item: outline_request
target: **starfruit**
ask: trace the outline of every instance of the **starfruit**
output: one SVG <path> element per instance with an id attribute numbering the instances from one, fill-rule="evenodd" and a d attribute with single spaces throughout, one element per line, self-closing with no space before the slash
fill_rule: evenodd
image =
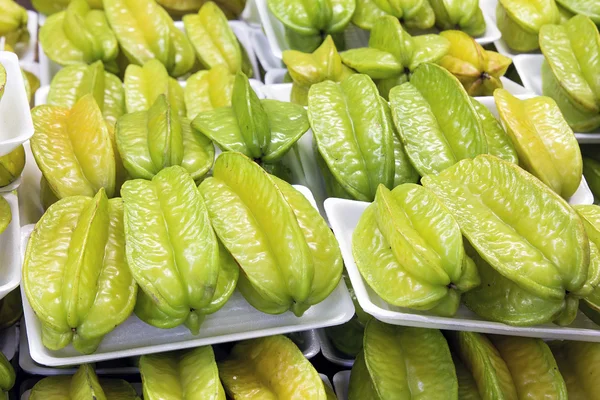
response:
<path id="1" fill-rule="evenodd" d="M 214 353 L 210 345 L 189 350 L 141 356 L 139 363 L 140 372 L 142 379 L 144 399 L 149 400 L 170 399 L 225 400 L 225 393 L 219 378 L 219 373 L 215 359 Z"/>
<path id="2" fill-rule="evenodd" d="M 205 315 L 213 313 L 222 307 L 232 294 L 238 278 L 238 268 L 234 259 L 220 245 L 210 223 L 206 206 L 191 176 L 182 167 L 174 166 L 162 170 L 149 181 L 138 179 L 126 182 L 122 189 L 126 220 L 125 229 L 127 257 L 133 276 L 140 286 L 135 312 L 138 317 L 149 324 L 161 328 L 172 328 L 184 323 L 193 334 L 197 334 Z"/>
<path id="3" fill-rule="evenodd" d="M 390 15 L 398 19 L 408 28 L 425 29 L 433 27 L 435 20 L 435 14 L 428 0 L 356 0 L 356 10 L 352 17 L 352 22 L 361 28 L 367 30 L 371 30 L 381 16 Z"/>
<path id="4" fill-rule="evenodd" d="M 25 166 L 26 157 L 24 149 L 22 145 L 19 145 L 15 150 L 3 156 L 0 156 L 0 187 L 6 186 L 18 179 L 21 175 Z"/>
<path id="5" fill-rule="evenodd" d="M 198 11 L 202 6 L 207 3 L 207 0 L 157 0 L 157 3 L 167 10 L 171 15 L 178 16 L 180 15 Z M 215 2 L 221 9 L 229 19 L 236 19 L 241 14 L 244 9 L 246 4 L 246 0 L 215 0 Z"/>
<path id="6" fill-rule="evenodd" d="M 314 52 L 309 54 L 294 50 L 287 50 L 283 52 L 283 61 L 287 68 L 293 82 L 291 94 L 291 102 L 303 105 L 307 105 L 308 93 L 311 85 L 328 80 L 336 82 L 341 82 L 353 72 L 343 64 L 332 38 L 329 35 L 318 48 Z"/>
<path id="7" fill-rule="evenodd" d="M 348 394 L 348 400 L 412 398 L 436 398 L 442 394 L 444 399 L 458 399 L 458 384 L 454 367 L 448 345 L 440 330 L 389 325 L 372 318 L 366 325 L 362 352 L 358 355 L 351 372 Z"/>
<path id="8" fill-rule="evenodd" d="M 479 6 L 479 0 L 429 0 L 435 15 L 435 24 L 441 30 L 458 29 L 473 37 L 482 36 L 486 30 L 486 23 L 484 19 L 483 14 Z"/>
<path id="9" fill-rule="evenodd" d="M 556 361 L 548 345 L 542 339 L 495 335 L 490 337 L 491 341 L 508 368 L 517 392 L 517 399 L 537 398 L 568 399 L 567 388 L 564 380 L 558 369 Z"/>
<path id="10" fill-rule="evenodd" d="M 318 149 L 319 156 L 323 158 L 324 167 L 340 187 L 343 196 L 365 201 L 372 201 L 379 184 L 391 188 L 398 184 L 406 182 L 416 182 L 417 178 L 408 162 L 398 163 L 395 162 L 406 158 L 401 143 L 395 143 L 393 126 L 387 104 L 380 96 L 374 83 L 367 75 L 356 74 L 349 77 L 340 84 L 328 81 L 313 85 L 309 92 L 308 117 Z M 407 180 L 398 182 L 395 178 L 398 172 Z"/>
<path id="11" fill-rule="evenodd" d="M 294 144 L 309 128 L 306 112 L 303 107 L 292 103 L 273 100 L 260 100 L 251 87 L 247 78 L 243 73 L 239 72 L 236 76 L 232 94 L 232 106 L 199 113 L 192 123 L 194 129 L 212 140 L 224 151 L 238 151 L 262 164 L 272 164 L 280 160 Z"/>
<path id="12" fill-rule="evenodd" d="M 567 10 L 573 14 L 580 14 L 589 17 L 596 25 L 600 25 L 600 3 L 593 0 L 557 0 L 558 5 Z"/>
<path id="13" fill-rule="evenodd" d="M 111 124 L 114 125 L 117 119 L 125 113 L 125 98 L 123 89 L 123 85 L 119 78 L 113 74 L 105 71 L 103 63 L 100 60 L 90 65 L 81 64 L 68 66 L 58 71 L 52 80 L 48 94 L 47 100 L 47 104 L 70 109 L 84 96 L 89 93 L 92 94 L 105 119 Z"/>
<path id="14" fill-rule="evenodd" d="M 217 66 L 207 71 L 200 71 L 192 75 L 187 79 L 184 94 L 185 104 L 187 111 L 187 117 L 192 121 L 200 112 L 210 111 L 222 107 L 227 107 L 231 106 L 231 98 L 235 79 L 235 75 L 230 74 L 228 68 L 224 66 Z"/>
<path id="15" fill-rule="evenodd" d="M 509 368 L 498 351 L 486 336 L 479 333 L 458 331 L 460 332 L 448 332 L 450 347 L 455 354 L 460 363 L 456 370 L 462 371 L 459 375 L 459 392 L 462 391 L 460 385 L 464 382 L 474 381 L 477 390 L 476 394 L 471 390 L 472 398 L 487 400 L 519 400 L 517 390 Z"/>
<path id="16" fill-rule="evenodd" d="M 438 63 L 456 76 L 466 89 L 468 94 L 472 96 L 490 96 L 496 88 L 502 88 L 503 85 L 500 79 L 506 72 L 513 60 L 496 52 L 492 51 L 486 50 L 471 37 L 463 32 L 455 30 L 449 30 L 439 33 L 450 42 L 449 52 Z"/>
<path id="17" fill-rule="evenodd" d="M 227 152 L 218 156 L 213 169 L 213 177 L 203 181 L 199 188 L 205 200 L 214 229 L 224 245 L 243 270 L 237 287 L 250 304 L 262 312 L 278 315 L 290 309 L 300 317 L 309 307 L 323 301 L 337 286 L 342 274 L 342 259 L 336 240 L 328 226 L 318 212 L 301 193 L 285 182 L 269 174 L 241 153 Z"/>
<path id="18" fill-rule="evenodd" d="M 194 50 L 184 33 L 177 29 L 168 13 L 153 0 L 104 0 L 104 5 L 106 16 L 123 51 L 131 63 L 142 65 L 152 59 L 156 59 L 164 65 L 171 76 L 178 77 L 185 74 L 191 70 L 195 63 Z"/>
<path id="19" fill-rule="evenodd" d="M 102 187 L 109 198 L 116 194 L 116 165 L 115 152 L 109 126 L 105 121 L 99 108 L 92 94 L 87 94 L 77 101 L 70 110 L 63 107 L 47 105 L 38 106 L 32 110 L 32 115 L 35 132 L 30 142 L 33 155 L 50 189 L 59 199 L 75 195 L 94 196 Z"/>
<path id="20" fill-rule="evenodd" d="M 420 65 L 413 74 L 410 81 L 392 89 L 389 95 L 393 120 L 411 163 L 420 175 L 436 174 L 463 159 L 471 158 L 488 151 L 487 141 L 480 118 L 468 95 L 458 80 L 445 69 L 435 64 L 426 63 Z"/>
<path id="21" fill-rule="evenodd" d="M 107 17 L 102 10 L 91 10 L 86 0 L 72 0 L 66 10 L 55 14 L 48 17 L 44 25 L 40 27 L 39 38 L 42 49 L 49 59 L 61 65 L 68 65 L 80 63 L 91 63 L 98 60 L 107 63 L 114 61 L 117 57 L 119 50 L 117 39 L 108 23 Z"/>
<path id="22" fill-rule="evenodd" d="M 160 94 L 148 111 L 132 112 L 121 117 L 117 122 L 115 135 L 118 149 L 124 166 L 131 178 L 151 179 L 163 169 L 175 165 L 180 165 L 189 173 L 194 180 L 199 180 L 211 169 L 214 158 L 214 147 L 211 141 L 204 136 L 193 132 L 187 119 L 178 117 L 164 94 Z"/>
<path id="23" fill-rule="evenodd" d="M 600 34 L 596 25 L 587 17 L 579 15 L 560 25 L 545 25 L 540 29 L 539 44 L 545 58 L 542 68 L 542 89 L 544 94 L 550 96 L 556 101 L 569 125 L 576 130 L 584 132 L 600 127 Z"/>
<path id="24" fill-rule="evenodd" d="M 515 147 L 523 167 L 564 198 L 569 198 L 575 193 L 580 184 L 583 170 L 581 152 L 576 138 L 561 113 L 555 101 L 548 97 L 542 96 L 524 100 L 520 100 L 504 89 L 499 89 L 494 92 L 494 97 L 499 114 Z"/>
<path id="25" fill-rule="evenodd" d="M 563 301 L 567 293 L 576 293 L 582 290 L 588 278 L 590 255 L 589 245 L 583 224 L 574 210 L 558 195 L 540 181 L 517 166 L 489 155 L 480 155 L 474 159 L 463 160 L 436 176 L 430 175 L 422 178 L 422 184 L 433 192 L 456 219 L 463 234 L 473 247 L 492 268 L 524 290 L 542 299 L 559 302 Z"/>
<path id="26" fill-rule="evenodd" d="M 341 33 L 349 23 L 356 8 L 355 0 L 317 0 L 307 1 L 285 0 L 267 0 L 268 9 L 280 20 L 285 27 L 287 38 L 291 48 L 310 52 L 316 49 L 326 35 Z"/>
<path id="27" fill-rule="evenodd" d="M 231 74 L 241 71 L 250 77 L 253 71 L 248 57 L 228 23 L 226 16 L 216 4 L 210 1 L 202 6 L 197 14 L 190 14 L 183 17 L 184 26 L 188 37 L 195 49 L 197 57 L 202 65 L 207 69 L 219 66 L 226 66 Z"/>
<path id="28" fill-rule="evenodd" d="M 462 237 L 458 224 L 431 192 L 421 186 L 413 184 L 403 184 L 390 191 L 381 185 L 378 189 L 374 203 L 365 210 L 353 234 L 352 246 L 355 262 L 361 274 L 371 288 L 388 303 L 400 307 L 428 310 L 435 314 L 450 316 L 454 315 L 460 303 L 460 293 L 471 289 L 479 284 L 479 278 L 473 262 L 465 256 Z"/>
<path id="29" fill-rule="evenodd" d="M 369 41 L 369 47 L 348 50 L 340 54 L 343 63 L 360 73 L 366 74 L 375 80 L 379 80 L 378 85 L 381 95 L 387 99 L 390 88 L 409 80 L 410 73 L 419 65 L 426 62 L 436 62 L 446 54 L 450 47 L 449 41 L 438 35 L 432 34 L 413 37 L 404 30 L 397 18 L 387 15 L 378 19 L 371 31 Z"/>
<path id="30" fill-rule="evenodd" d="M 521 52 L 527 52 L 539 49 L 538 35 L 541 27 L 547 24 L 557 24 L 560 20 L 560 14 L 557 6 L 554 0 L 499 0 L 496 9 L 496 19 L 497 25 L 502 34 L 502 38 L 511 49 Z"/>
<path id="31" fill-rule="evenodd" d="M 595 205 L 579 205 L 574 207 L 581 218 L 584 224 L 587 235 L 589 239 L 590 253 L 590 271 L 600 262 L 600 207 Z M 580 307 L 585 314 L 596 323 L 600 323 L 600 278 L 589 277 L 587 284 L 589 287 L 582 297 L 584 301 L 580 303 Z M 589 275 L 594 275 L 591 271 Z"/>
<path id="32" fill-rule="evenodd" d="M 30 107 L 33 107 L 34 104 L 35 94 L 40 87 L 40 81 L 38 77 L 33 73 L 22 68 L 21 67 L 21 71 L 23 78 L 25 89 Z"/>
<path id="33" fill-rule="evenodd" d="M 16 324 L 21 318 L 23 314 L 22 304 L 21 299 L 21 293 L 19 288 L 17 288 L 8 293 L 5 297 L 0 300 L 0 330 L 3 330 Z"/>
<path id="34" fill-rule="evenodd" d="M 600 364 L 600 344 L 575 341 L 550 342 L 550 347 L 558 365 L 559 370 L 565 381 L 568 393 L 569 400 L 596 400 L 600 399 L 600 376 L 598 376 L 598 367 Z"/>
<path id="35" fill-rule="evenodd" d="M 32 389 L 29 398 L 31 400 L 48 400 L 52 399 L 61 400 L 140 400 L 135 390 L 128 382 L 121 379 L 99 379 L 92 367 L 88 364 L 83 364 L 78 369 L 76 373 L 72 376 L 53 376 L 47 377 L 39 381 Z"/>
<path id="36" fill-rule="evenodd" d="M 23 266 L 23 281 L 24 291 L 31 306 L 42 324 L 42 339 L 44 346 L 51 350 L 59 350 L 72 342 L 76 350 L 83 353 L 93 353 L 100 344 L 104 336 L 129 317 L 135 304 L 137 286 L 129 270 L 125 256 L 125 240 L 123 216 L 123 202 L 119 199 L 108 200 L 103 188 L 95 197 L 73 196 L 60 200 L 49 208 L 37 224 L 29 240 Z"/>
<path id="37" fill-rule="evenodd" d="M 0 37 L 5 37 L 5 45 L 7 44 L 12 47 L 15 47 L 19 43 L 27 44 L 30 38 L 30 35 L 27 27 L 28 19 L 27 10 L 12 0 L 0 0 Z"/>
<path id="38" fill-rule="evenodd" d="M 583 173 L 586 180 L 593 194 L 596 199 L 600 199 L 600 162 L 593 159 L 584 157 L 582 161 L 583 161 Z"/>
<path id="39" fill-rule="evenodd" d="M 300 399 L 323 400 L 329 399 L 323 382 L 315 369 L 291 340 L 283 335 L 278 335 L 240 342 L 235 345 L 227 359 L 218 363 L 219 374 L 227 395 L 234 399 L 276 399 L 285 400 Z"/>
<path id="40" fill-rule="evenodd" d="M 5 231 L 12 220 L 12 214 L 10 205 L 4 197 L 0 196 L 0 235 Z"/>
<path id="41" fill-rule="evenodd" d="M 35 10 L 42 14 L 46 15 L 50 15 L 65 10 L 68 6 L 72 0 L 32 0 L 31 2 Z M 87 2 L 91 8 L 98 9 L 103 9 L 103 0 L 87 0 Z"/>
<path id="42" fill-rule="evenodd" d="M 13 367 L 10 362 L 3 353 L 0 352 L 0 391 L 8 400 L 8 393 L 15 383 L 16 375 Z"/>
<path id="43" fill-rule="evenodd" d="M 471 101 L 476 110 L 481 122 L 487 143 L 488 149 L 488 153 L 509 162 L 518 164 L 519 160 L 515 149 L 510 138 L 509 138 L 502 125 L 491 112 L 487 107 L 474 98 L 471 98 Z"/>

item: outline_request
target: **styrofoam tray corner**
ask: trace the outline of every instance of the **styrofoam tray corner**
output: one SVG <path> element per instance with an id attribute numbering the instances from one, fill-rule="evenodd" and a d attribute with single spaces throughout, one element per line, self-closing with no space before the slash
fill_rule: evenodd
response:
<path id="1" fill-rule="evenodd" d="M 355 359 L 348 356 L 342 353 L 337 349 L 335 347 L 327 335 L 324 329 L 318 329 L 317 333 L 320 344 L 321 352 L 323 354 L 324 358 L 333 363 L 345 367 L 353 367 Z"/>
<path id="2" fill-rule="evenodd" d="M 317 334 L 317 330 L 307 330 L 309 331 L 293 332 L 288 335 L 290 338 L 297 346 L 301 351 L 305 357 L 309 360 L 313 358 L 319 353 L 321 349 L 320 345 L 320 341 Z"/>
<path id="3" fill-rule="evenodd" d="M 348 394 L 349 386 L 351 371 L 340 371 L 334 375 L 333 380 L 333 384 L 335 392 L 337 396 L 338 400 L 348 400 Z"/>

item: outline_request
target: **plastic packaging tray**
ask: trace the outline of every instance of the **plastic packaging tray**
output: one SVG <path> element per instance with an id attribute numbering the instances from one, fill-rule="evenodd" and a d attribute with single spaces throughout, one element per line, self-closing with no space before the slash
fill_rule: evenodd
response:
<path id="1" fill-rule="evenodd" d="M 563 328 L 553 324 L 547 324 L 530 327 L 516 327 L 496 322 L 488 321 L 479 317 L 462 305 L 455 316 L 450 318 L 429 315 L 418 311 L 391 306 L 379 297 L 364 281 L 354 261 L 352 253 L 352 235 L 362 213 L 370 203 L 358 201 L 333 198 L 329 198 L 325 202 L 324 206 L 332 228 L 339 243 L 347 270 L 356 294 L 357 299 L 364 310 L 378 319 L 389 324 L 452 330 L 463 330 L 510 335 L 590 341 L 600 342 L 600 326 L 595 324 L 580 312 L 572 325 Z M 569 200 L 570 204 L 592 204 L 593 197 L 583 178 L 578 192 Z"/>
<path id="2" fill-rule="evenodd" d="M 340 371 L 334 375 L 333 379 L 333 383 L 334 387 L 338 400 L 348 400 L 349 379 L 350 380 L 351 371 Z"/>
<path id="3" fill-rule="evenodd" d="M 319 339 L 321 351 L 324 357 L 329 361 L 337 365 L 345 367 L 352 367 L 354 363 L 355 359 L 337 350 L 327 335 L 324 329 L 318 329 L 317 334 Z"/>
<path id="4" fill-rule="evenodd" d="M 322 302 L 312 307 L 299 319 L 289 311 L 280 315 L 265 314 L 255 309 L 246 302 L 239 292 L 235 292 L 225 306 L 217 313 L 207 316 L 198 336 L 194 336 L 183 326 L 172 329 L 159 329 L 146 324 L 133 315 L 105 337 L 97 351 L 90 355 L 82 355 L 75 351 L 71 345 L 59 351 L 51 351 L 45 348 L 41 341 L 41 325 L 30 306 L 24 293 L 22 293 L 25 319 L 31 358 L 37 363 L 48 366 L 60 366 L 94 362 L 194 347 L 286 333 L 309 330 L 323 327 L 341 324 L 349 320 L 354 314 L 354 306 L 344 282 L 341 280 L 337 288 Z M 22 228 L 22 250 L 23 256 L 33 225 Z M 307 188 L 296 186 L 311 202 L 316 207 L 314 199 Z"/>
<path id="5" fill-rule="evenodd" d="M 303 354 L 307 359 L 311 359 L 317 355 L 321 349 L 320 342 L 318 337 L 317 330 L 307 330 L 309 331 L 295 332 L 291 333 L 287 335 L 296 344 Z"/>
<path id="6" fill-rule="evenodd" d="M 16 324 L 1 331 L 0 332 L 0 350 L 9 361 L 13 359 L 19 347 L 19 328 Z"/>
<path id="7" fill-rule="evenodd" d="M 260 17 L 258 11 L 255 0 L 247 0 L 244 9 L 239 18 L 254 28 L 259 28 L 259 30 L 261 26 L 260 21 Z"/>
<path id="8" fill-rule="evenodd" d="M 270 70 L 283 68 L 284 67 L 283 63 L 281 59 L 275 57 L 271 51 L 269 43 L 267 38 L 261 27 L 256 28 L 251 28 L 251 33 L 253 48 L 257 58 L 260 64 L 264 70 L 268 73 Z"/>
<path id="9" fill-rule="evenodd" d="M 523 54 L 515 57 L 513 60 L 515 67 L 526 89 L 538 95 L 542 95 L 542 85 L 541 68 L 544 61 L 544 56 L 541 54 Z M 574 133 L 579 143 L 600 143 L 600 126 L 593 131 L 585 133 Z"/>
<path id="10" fill-rule="evenodd" d="M 0 236 L 0 299 L 4 298 L 6 295 L 19 286 L 21 278 L 20 241 L 20 229 L 18 203 L 17 197 L 14 192 L 8 192 L 4 193 L 0 193 L 0 197 L 4 197 L 8 202 L 10 206 L 12 215 L 12 219 L 6 230 Z"/>
<path id="11" fill-rule="evenodd" d="M 282 53 L 289 48 L 285 35 L 285 30 L 284 25 L 268 10 L 267 0 L 256 0 L 256 4 L 263 28 L 267 38 L 270 49 L 275 58 L 282 59 Z M 344 32 L 344 36 L 347 48 L 365 47 L 368 44 L 369 32 L 361 29 L 350 23 Z M 482 45 L 494 42 L 500 38 L 501 34 L 491 17 L 487 15 L 482 6 L 483 13 L 487 28 L 484 35 L 475 40 Z M 430 29 L 421 33 L 439 32 L 438 30 Z"/>
<path id="12" fill-rule="evenodd" d="M 247 54 L 253 69 L 253 78 L 259 79 L 260 77 L 258 65 L 251 40 L 251 28 L 241 21 L 229 21 L 229 25 Z M 48 58 L 44 52 L 40 43 L 38 43 L 38 50 L 40 66 L 40 77 L 41 86 L 45 86 L 50 84 L 53 77 L 62 67 Z M 184 31 L 184 25 L 182 21 L 175 21 L 175 26 L 182 31 Z M 39 21 L 41 27 L 45 22 L 45 16 L 40 16 Z"/>
<path id="13" fill-rule="evenodd" d="M 7 80 L 4 93 L 0 102 L 0 156 L 7 154 L 29 139 L 33 133 L 33 123 L 31 117 L 29 105 L 21 72 L 18 59 L 16 54 L 9 52 L 0 52 L 0 62 L 6 70 L 7 76 Z"/>

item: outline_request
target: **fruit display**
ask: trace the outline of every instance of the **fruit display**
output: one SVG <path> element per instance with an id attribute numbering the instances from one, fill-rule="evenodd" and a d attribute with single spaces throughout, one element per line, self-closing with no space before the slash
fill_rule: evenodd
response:
<path id="1" fill-rule="evenodd" d="M 555 100 L 569 125 L 575 130 L 581 132 L 588 132 L 600 127 L 600 35 L 598 28 L 590 18 L 581 15 L 577 15 L 561 25 L 544 25 L 540 30 L 539 41 L 541 50 L 545 57 L 542 66 L 542 92 Z"/>
<path id="2" fill-rule="evenodd" d="M 441 30 L 455 29 L 457 28 L 469 35 L 475 37 L 483 35 L 486 29 L 486 23 L 478 1 L 468 0 L 429 0 L 435 15 L 435 24 Z"/>
<path id="3" fill-rule="evenodd" d="M 25 166 L 26 158 L 23 146 L 21 145 L 8 154 L 0 157 L 0 187 L 6 186 L 12 183 L 20 177 Z"/>
<path id="4" fill-rule="evenodd" d="M 128 382 L 121 379 L 99 379 L 91 365 L 83 364 L 78 369 L 76 373 L 72 376 L 53 376 L 42 379 L 32 388 L 29 397 L 30 400 L 63 399 L 68 400 L 107 400 L 111 399 L 128 400 L 140 400 L 135 390 Z"/>
<path id="5" fill-rule="evenodd" d="M 26 9 L 22 7 L 13 0 L 0 0 L 0 37 L 5 37 L 5 44 L 14 47 L 19 44 L 26 44 L 31 37 L 27 28 L 28 16 Z"/>
<path id="6" fill-rule="evenodd" d="M 184 99 L 187 112 L 187 116 L 189 120 L 194 120 L 199 113 L 213 110 L 222 107 L 227 107 L 231 106 L 231 98 L 236 75 L 231 74 L 227 67 L 220 65 L 208 70 L 201 70 L 192 75 L 187 79 L 184 91 Z"/>
<path id="7" fill-rule="evenodd" d="M 386 0 L 356 0 L 356 9 L 351 21 L 362 29 L 371 30 L 374 26 L 379 17 L 386 15 L 390 15 L 398 19 L 404 23 L 407 28 L 426 29 L 433 27 L 435 22 L 435 13 L 429 1 L 413 0 L 404 1 Z"/>

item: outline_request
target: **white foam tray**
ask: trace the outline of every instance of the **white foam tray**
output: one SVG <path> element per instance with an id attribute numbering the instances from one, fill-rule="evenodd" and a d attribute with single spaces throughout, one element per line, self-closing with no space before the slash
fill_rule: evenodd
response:
<path id="1" fill-rule="evenodd" d="M 229 21 L 229 25 L 247 54 L 253 69 L 253 78 L 260 80 L 260 76 L 257 62 L 252 42 L 251 28 L 247 26 L 243 21 Z M 41 86 L 50 85 L 52 79 L 62 67 L 48 58 L 44 52 L 40 43 L 38 41 L 38 49 L 40 69 L 40 77 Z M 180 30 L 185 32 L 183 21 L 175 21 L 175 26 Z M 46 17 L 41 15 L 39 19 L 40 26 L 42 26 L 45 22 Z"/>
<path id="2" fill-rule="evenodd" d="M 348 393 L 351 371 L 340 371 L 334 375 L 333 379 L 333 383 L 334 387 L 338 400 L 348 400 Z"/>
<path id="3" fill-rule="evenodd" d="M 307 330 L 309 331 L 295 332 L 288 335 L 294 342 L 298 347 L 307 359 L 311 359 L 315 357 L 319 352 L 321 350 L 320 343 L 317 332 L 319 330 Z"/>
<path id="4" fill-rule="evenodd" d="M 254 28 L 261 28 L 260 18 L 256 4 L 256 0 L 247 0 L 245 7 L 240 16 L 240 19 L 250 25 Z"/>
<path id="5" fill-rule="evenodd" d="M 541 68 L 545 57 L 541 54 L 523 54 L 514 57 L 513 62 L 525 88 L 531 92 L 542 96 L 542 85 Z M 579 143 L 600 143 L 600 127 L 591 132 L 581 133 L 574 132 Z"/>
<path id="6" fill-rule="evenodd" d="M 9 361 L 13 359 L 19 347 L 19 328 L 16 324 L 1 331 L 0 332 L 0 350 Z"/>
<path id="7" fill-rule="evenodd" d="M 327 335 L 324 329 L 318 329 L 317 332 L 320 344 L 320 348 L 324 358 L 333 363 L 345 367 L 352 367 L 354 363 L 355 359 L 351 358 L 347 355 L 337 350 Z"/>
<path id="8" fill-rule="evenodd" d="M 277 19 L 270 11 L 267 4 L 267 0 L 255 0 L 260 18 L 271 52 L 275 58 L 281 60 L 283 51 L 290 48 L 285 37 L 285 28 L 282 22 Z M 346 47 L 351 48 L 364 47 L 368 45 L 369 32 L 361 29 L 350 23 L 344 32 Z M 486 23 L 486 31 L 483 36 L 476 38 L 477 42 L 482 45 L 494 42 L 500 38 L 501 34 L 491 17 L 487 15 L 482 6 L 483 15 Z M 420 31 L 419 34 L 424 33 L 434 33 L 439 31 L 434 29 L 424 31 Z"/>
<path id="9" fill-rule="evenodd" d="M 364 310 L 378 319 L 389 324 L 452 330 L 461 330 L 510 335 L 590 341 L 600 342 L 600 326 L 595 324 L 580 312 L 573 324 L 567 327 L 560 327 L 551 323 L 530 327 L 516 327 L 482 319 L 462 305 L 454 317 L 443 317 L 433 316 L 413 310 L 392 306 L 388 304 L 377 295 L 364 281 L 354 261 L 352 253 L 352 235 L 361 215 L 370 203 L 358 201 L 333 198 L 328 198 L 324 205 L 329 221 L 340 246 L 348 274 L 354 288 L 357 299 Z M 569 204 L 592 204 L 594 198 L 583 178 L 580 187 L 574 196 L 569 200 Z"/>
<path id="10" fill-rule="evenodd" d="M 5 67 L 7 75 L 7 80 L 3 97 L 0 101 L 0 156 L 7 154 L 29 139 L 33 133 L 33 123 L 31 117 L 28 100 L 18 59 L 16 54 L 2 51 L 0 54 L 0 63 Z"/>
<path id="11" fill-rule="evenodd" d="M 274 56 L 272 52 L 267 38 L 261 27 L 256 28 L 251 28 L 251 33 L 253 49 L 260 64 L 267 73 L 271 70 L 275 69 L 279 69 L 284 67 L 282 60 Z"/>
<path id="12" fill-rule="evenodd" d="M 6 230 L 0 236 L 0 299 L 4 298 L 6 295 L 19 286 L 21 278 L 20 243 L 20 228 L 18 204 L 17 195 L 13 192 L 8 192 L 4 193 L 0 193 L 0 197 L 4 197 L 8 202 L 10 206 L 12 215 L 12 219 Z"/>
<path id="13" fill-rule="evenodd" d="M 269 315 L 256 310 L 246 302 L 239 292 L 235 292 L 224 307 L 216 313 L 208 316 L 202 326 L 199 335 L 194 336 L 183 326 L 172 329 L 159 329 L 146 324 L 133 315 L 113 331 L 106 335 L 97 351 L 90 355 L 81 355 L 71 345 L 59 351 L 50 351 L 43 346 L 41 339 L 41 325 L 30 306 L 24 293 L 22 293 L 25 319 L 31 358 L 37 363 L 51 367 L 94 362 L 194 347 L 307 330 L 342 324 L 350 319 L 354 313 L 354 305 L 342 279 L 336 289 L 322 302 L 310 308 L 302 317 L 298 318 L 288 311 L 280 315 Z M 30 225 L 22 228 L 22 257 L 34 226 Z M 316 206 L 314 199 L 306 187 L 294 186 L 299 190 Z"/>

